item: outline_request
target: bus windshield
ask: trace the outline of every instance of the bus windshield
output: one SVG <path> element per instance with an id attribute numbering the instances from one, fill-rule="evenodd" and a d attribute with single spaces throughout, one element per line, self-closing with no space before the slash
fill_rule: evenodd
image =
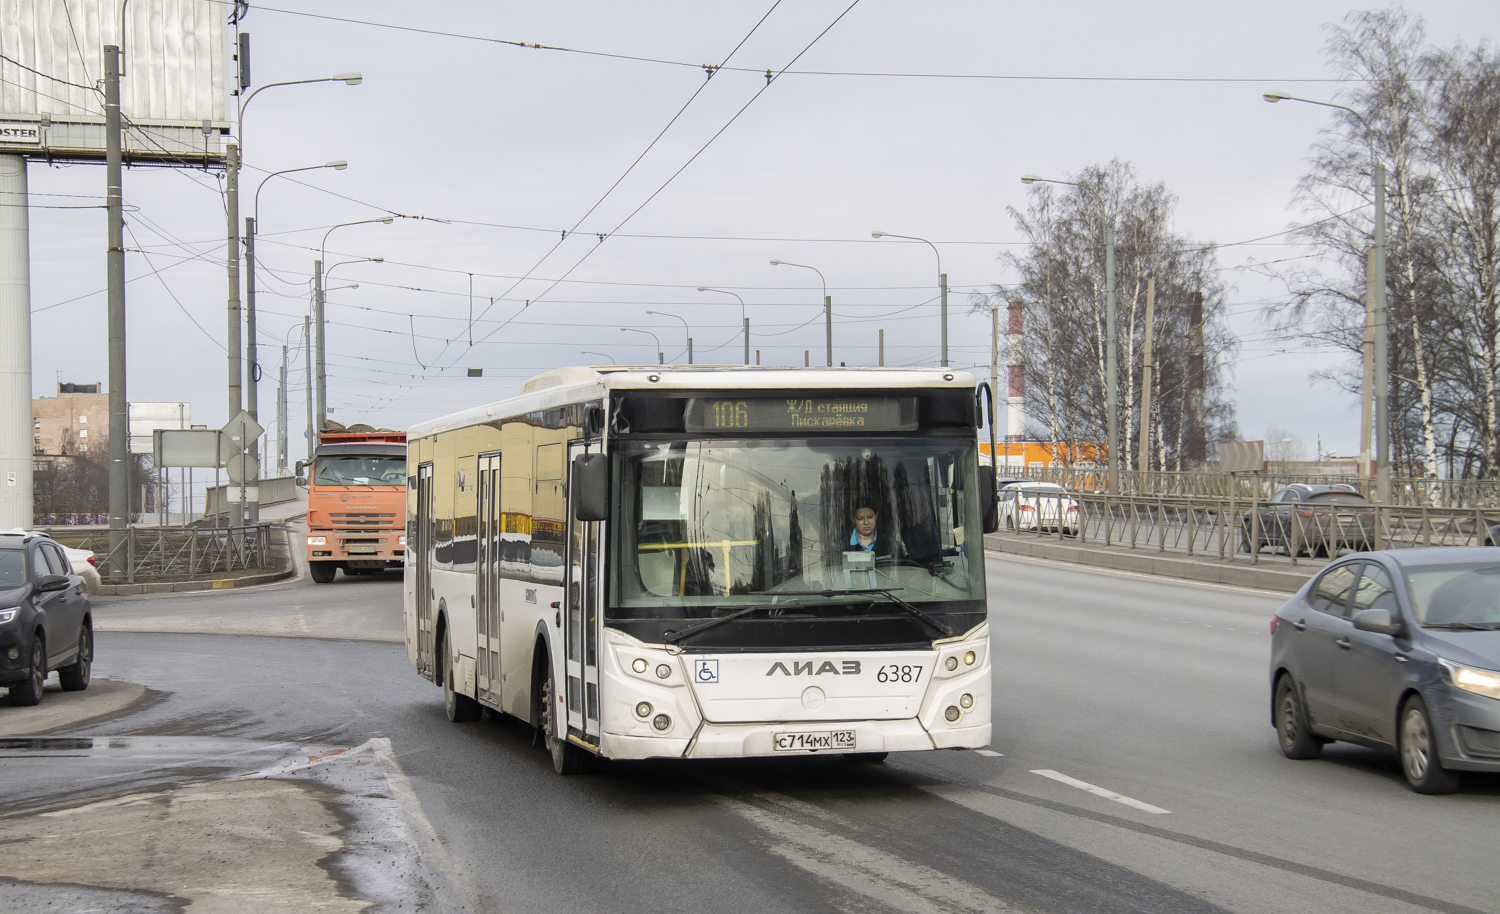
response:
<path id="1" fill-rule="evenodd" d="M 367 486 L 406 486 L 407 465 L 405 457 L 385 456 L 338 455 L 317 457 L 314 481 L 318 485 Z"/>
<path id="2" fill-rule="evenodd" d="M 850 604 L 851 591 L 887 590 L 904 601 L 945 612 L 939 604 L 964 603 L 964 612 L 983 612 L 982 539 L 982 516 L 977 491 L 974 441 L 900 438 L 887 440 L 725 440 L 621 443 L 616 452 L 609 617 L 620 619 L 709 618 L 729 607 L 796 603 L 801 613 Z"/>

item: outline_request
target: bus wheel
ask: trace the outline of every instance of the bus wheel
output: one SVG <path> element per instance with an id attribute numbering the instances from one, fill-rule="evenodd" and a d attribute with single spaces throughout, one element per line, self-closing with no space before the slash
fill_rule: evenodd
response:
<path id="1" fill-rule="evenodd" d="M 309 575 L 314 582 L 322 584 L 330 583 L 334 580 L 338 566 L 336 562 L 316 561 L 309 563 Z"/>
<path id="2" fill-rule="evenodd" d="M 458 723 L 471 722 L 479 718 L 481 707 L 476 700 L 455 690 L 453 681 L 454 673 L 450 659 L 452 655 L 448 632 L 444 629 L 440 656 L 441 676 L 446 716 L 451 722 Z"/>
<path id="3" fill-rule="evenodd" d="M 540 703 L 539 725 L 542 731 L 545 745 L 551 757 L 555 771 L 560 775 L 568 776 L 589 773 L 594 767 L 597 757 L 568 742 L 557 735 L 554 718 L 556 705 L 553 677 L 549 669 L 543 680 Z"/>

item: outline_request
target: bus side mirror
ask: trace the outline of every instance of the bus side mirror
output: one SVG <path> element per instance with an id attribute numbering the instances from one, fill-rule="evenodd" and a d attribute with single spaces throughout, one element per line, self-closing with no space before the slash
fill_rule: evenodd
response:
<path id="1" fill-rule="evenodd" d="M 574 519 L 586 522 L 607 520 L 609 504 L 609 466 L 607 455 L 599 453 L 577 455 L 572 462 L 570 485 L 573 499 Z"/>
<path id="2" fill-rule="evenodd" d="M 978 477 L 980 502 L 983 514 L 982 521 L 984 533 L 994 533 L 999 531 L 998 497 L 995 475 L 982 467 Z"/>

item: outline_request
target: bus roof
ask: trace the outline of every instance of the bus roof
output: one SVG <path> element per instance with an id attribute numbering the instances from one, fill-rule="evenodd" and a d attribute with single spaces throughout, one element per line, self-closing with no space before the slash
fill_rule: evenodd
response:
<path id="1" fill-rule="evenodd" d="M 566 366 L 537 375 L 524 382 L 520 395 L 415 424 L 408 429 L 409 439 L 449 430 L 543 409 L 603 399 L 613 390 L 785 390 L 913 388 L 973 389 L 977 383 L 973 372 L 958 369 L 925 367 L 898 368 L 826 367 L 807 368 L 731 365 Z"/>

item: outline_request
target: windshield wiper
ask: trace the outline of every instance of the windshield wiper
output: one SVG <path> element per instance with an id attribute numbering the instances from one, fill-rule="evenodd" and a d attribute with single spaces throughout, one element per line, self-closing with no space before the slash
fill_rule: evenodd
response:
<path id="1" fill-rule="evenodd" d="M 679 631 L 671 630 L 664 632 L 663 639 L 668 642 L 676 644 L 687 638 L 720 625 L 761 609 L 770 610 L 796 608 L 805 608 L 803 604 L 797 603 L 785 604 L 757 604 L 745 607 L 727 615 L 710 619 L 706 621 Z"/>
<path id="2" fill-rule="evenodd" d="M 1494 630 L 1499 623 L 1478 624 L 1460 621 L 1458 622 L 1444 623 L 1424 624 L 1423 627 L 1429 629 L 1452 630 L 1487 631 Z"/>
<path id="3" fill-rule="evenodd" d="M 792 596 L 808 596 L 815 595 L 830 598 L 840 596 L 851 596 L 871 594 L 884 596 L 893 603 L 950 638 L 953 634 L 952 629 L 910 603 L 894 595 L 892 590 L 900 588 L 873 588 L 871 589 L 847 589 L 841 590 L 829 589 L 813 591 L 775 591 L 769 593 Z M 767 593 L 769 592 L 751 592 L 755 593 Z"/>

